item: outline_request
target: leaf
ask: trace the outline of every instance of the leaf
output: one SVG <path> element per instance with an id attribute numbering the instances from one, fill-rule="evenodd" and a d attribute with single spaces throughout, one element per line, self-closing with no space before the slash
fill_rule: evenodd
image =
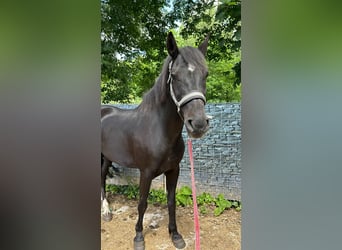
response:
<path id="1" fill-rule="evenodd" d="M 237 208 L 239 204 L 238 203 L 237 201 L 233 201 L 232 204 L 233 207 Z"/>
<path id="2" fill-rule="evenodd" d="M 192 195 L 192 191 L 190 187 L 186 186 L 183 186 L 180 190 L 179 192 L 184 195 Z"/>
<path id="3" fill-rule="evenodd" d="M 181 195 L 177 195 L 176 198 L 180 205 L 185 206 L 192 204 L 192 201 L 189 196 Z"/>
<path id="4" fill-rule="evenodd" d="M 224 209 L 220 207 L 216 207 L 214 210 L 214 215 L 216 216 L 220 216 L 218 215 L 222 214 L 225 209 Z"/>
<path id="5" fill-rule="evenodd" d="M 217 197 L 217 200 L 225 200 L 224 195 L 223 194 L 219 194 Z"/>
<path id="6" fill-rule="evenodd" d="M 222 4 L 218 6 L 215 18 L 218 21 L 222 21 L 227 18 L 227 14 L 228 6 L 224 4 Z"/>
<path id="7" fill-rule="evenodd" d="M 231 203 L 230 201 L 224 199 L 222 200 L 218 200 L 216 204 L 218 205 L 216 206 L 223 208 L 223 209 L 230 208 L 232 204 Z"/>

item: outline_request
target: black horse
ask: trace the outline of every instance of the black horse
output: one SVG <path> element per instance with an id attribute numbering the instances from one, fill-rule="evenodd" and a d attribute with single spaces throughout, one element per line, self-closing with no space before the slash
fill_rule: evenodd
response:
<path id="1" fill-rule="evenodd" d="M 140 169 L 140 197 L 138 207 L 139 216 L 136 226 L 136 235 L 134 239 L 134 249 L 144 249 L 143 224 L 143 217 L 147 207 L 147 200 L 152 179 L 162 174 L 166 175 L 166 181 L 169 217 L 169 223 L 168 228 L 172 241 L 176 248 L 185 248 L 185 242 L 177 230 L 175 215 L 175 193 L 179 172 L 179 164 L 183 156 L 185 147 L 182 135 L 183 123 L 190 137 L 198 138 L 204 135 L 209 128 L 209 119 L 205 112 L 204 108 L 206 101 L 205 95 L 206 91 L 206 80 L 208 72 L 204 56 L 207 50 L 208 36 L 198 48 L 188 47 L 178 48 L 174 37 L 170 31 L 167 37 L 167 48 L 169 56 L 165 60 L 162 71 L 151 90 L 143 96 L 143 100 L 137 108 L 130 110 L 125 110 L 107 105 L 101 106 L 101 125 L 102 147 L 101 151 L 102 173 L 101 189 L 102 209 L 102 218 L 108 222 L 112 219 L 105 193 L 105 181 L 109 166 L 114 162 L 120 165 Z"/>

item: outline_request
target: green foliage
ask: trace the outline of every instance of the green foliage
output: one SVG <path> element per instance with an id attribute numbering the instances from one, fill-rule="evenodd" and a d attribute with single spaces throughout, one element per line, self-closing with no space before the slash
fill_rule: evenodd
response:
<path id="1" fill-rule="evenodd" d="M 101 97 L 102 103 L 111 103 L 115 102 L 126 103 L 136 103 L 141 97 L 153 84 L 160 71 L 163 60 L 166 56 L 165 41 L 167 32 L 173 28 L 179 46 L 190 45 L 194 46 L 203 40 L 206 35 L 210 32 L 208 55 L 210 75 L 207 82 L 207 101 L 212 102 L 219 102 L 240 101 L 241 65 L 240 53 L 241 37 L 241 0 L 221 0 L 217 6 L 217 0 L 201 0 L 195 1 L 173 0 L 144 0 L 140 1 L 130 0 L 101 0 Z"/>
<path id="2" fill-rule="evenodd" d="M 123 186 L 113 185 L 106 184 L 105 187 L 105 191 L 111 193 L 118 193 L 119 195 L 119 188 Z"/>
<path id="3" fill-rule="evenodd" d="M 217 6 L 217 0 L 201 0 L 197 1 L 192 1 L 183 7 L 182 25 L 181 35 L 186 38 L 189 36 L 195 36 L 198 44 L 202 38 L 208 34 L 210 34 L 210 40 L 208 52 L 208 57 L 210 61 L 217 61 L 225 59 L 231 60 L 234 54 L 235 53 L 241 51 L 241 0 L 221 0 Z M 236 77 L 233 82 L 235 87 L 241 83 L 241 59 L 235 63 L 233 69 L 235 72 Z M 181 0 L 175 0 L 175 2 L 184 2 Z"/>
<path id="4" fill-rule="evenodd" d="M 106 187 L 106 191 L 109 192 L 117 194 L 125 195 L 127 198 L 132 199 L 137 199 L 139 196 L 139 186 L 137 185 L 108 185 L 107 183 Z"/>
<path id="5" fill-rule="evenodd" d="M 231 201 L 224 198 L 223 194 L 219 194 L 215 199 L 211 194 L 205 193 L 205 192 L 198 196 L 197 197 L 197 202 L 199 207 L 199 211 L 203 214 L 209 213 L 208 212 L 208 208 L 214 206 L 214 216 L 218 216 L 223 213 L 224 210 L 231 208 L 235 208 L 236 211 L 241 211 L 241 206 L 240 202 L 236 201 Z"/>
<path id="6" fill-rule="evenodd" d="M 215 200 L 212 196 L 211 194 L 205 192 L 197 196 L 197 202 L 199 209 L 199 210 L 201 214 L 207 214 L 209 209 L 209 207 L 213 205 Z"/>
<path id="7" fill-rule="evenodd" d="M 206 214 L 213 209 L 214 216 L 218 216 L 221 214 L 227 209 L 233 208 L 237 211 L 241 211 L 242 207 L 240 201 L 234 201 L 228 200 L 224 198 L 223 194 L 219 194 L 215 199 L 211 194 L 205 192 L 197 196 L 197 203 L 201 214 Z M 120 194 L 125 196 L 130 199 L 138 199 L 139 195 L 139 187 L 136 185 L 106 185 L 106 191 L 115 194 Z M 182 186 L 176 193 L 176 206 L 189 206 L 193 204 L 192 196 L 192 192 L 191 188 L 187 186 Z M 148 202 L 152 204 L 165 205 L 167 204 L 167 195 L 164 190 L 160 189 L 151 189 L 148 198 Z"/>
<path id="8" fill-rule="evenodd" d="M 241 211 L 242 207 L 240 202 L 238 201 L 232 201 L 232 207 L 234 207 L 236 211 Z"/>
<path id="9" fill-rule="evenodd" d="M 235 78 L 236 80 L 236 75 L 234 69 L 235 63 L 240 59 L 237 54 L 231 61 L 227 60 L 213 61 L 209 62 L 209 75 L 207 81 L 207 91 L 206 98 L 212 102 L 225 102 L 240 101 L 241 99 L 240 85 L 236 86 L 234 84 Z"/>
<path id="10" fill-rule="evenodd" d="M 216 208 L 214 210 L 214 215 L 217 216 L 221 214 L 225 209 L 228 209 L 232 207 L 232 202 L 226 200 L 222 194 L 219 194 L 217 198 L 215 200 Z"/>
<path id="11" fill-rule="evenodd" d="M 134 78 L 136 74 L 140 74 L 140 79 L 145 79 L 148 81 L 156 77 L 156 73 L 154 69 L 144 71 L 138 64 L 137 60 L 147 63 L 150 61 L 159 62 L 166 56 L 164 43 L 168 27 L 168 22 L 162 10 L 167 4 L 166 0 L 146 0 L 142 1 L 126 0 L 101 0 L 101 7 L 101 89 L 103 93 L 101 96 L 103 103 L 116 102 L 131 102 L 142 92 L 140 88 L 146 89 L 146 82 L 142 82 L 142 87 L 136 85 Z M 153 82 L 152 80 L 148 85 L 149 88 Z"/>
<path id="12" fill-rule="evenodd" d="M 192 192 L 191 188 L 187 186 L 184 186 L 180 188 L 176 194 L 176 202 L 177 206 L 181 205 L 182 206 L 187 206 L 192 204 Z"/>
<path id="13" fill-rule="evenodd" d="M 163 205 L 167 204 L 167 196 L 164 190 L 160 189 L 151 189 L 149 194 L 148 201 L 153 204 L 158 204 Z"/>
<path id="14" fill-rule="evenodd" d="M 123 194 L 127 196 L 130 199 L 137 199 L 139 195 L 139 186 L 135 185 L 128 185 L 126 190 L 125 190 Z"/>
<path id="15" fill-rule="evenodd" d="M 198 206 L 201 206 L 206 204 L 210 205 L 214 203 L 215 201 L 215 199 L 208 193 L 205 192 L 203 193 L 202 194 L 197 196 L 197 202 Z"/>

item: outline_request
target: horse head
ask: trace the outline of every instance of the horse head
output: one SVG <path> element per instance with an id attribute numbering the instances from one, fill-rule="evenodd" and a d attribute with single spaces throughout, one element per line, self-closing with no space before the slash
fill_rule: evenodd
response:
<path id="1" fill-rule="evenodd" d="M 208 75 L 208 69 L 206 65 L 205 59 L 208 43 L 208 37 L 196 48 L 187 46 L 179 49 L 177 45 L 174 37 L 170 31 L 167 38 L 167 49 L 171 58 L 169 64 L 169 72 L 168 83 L 171 97 L 176 106 L 178 113 L 183 120 L 187 131 L 190 137 L 199 138 L 203 136 L 209 129 L 209 117 L 206 115 L 204 107 L 206 103 L 206 79 Z"/>

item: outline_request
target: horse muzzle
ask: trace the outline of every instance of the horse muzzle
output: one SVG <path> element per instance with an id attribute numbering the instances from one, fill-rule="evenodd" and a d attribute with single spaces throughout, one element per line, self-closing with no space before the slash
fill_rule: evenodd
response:
<path id="1" fill-rule="evenodd" d="M 209 129 L 209 119 L 204 119 L 206 120 L 200 119 L 188 119 L 184 121 L 184 122 L 186 129 L 190 137 L 195 138 L 201 138 Z"/>
<path id="2" fill-rule="evenodd" d="M 190 102 L 188 107 L 184 106 L 183 112 L 184 120 L 184 124 L 188 133 L 190 137 L 195 138 L 199 138 L 203 136 L 209 129 L 209 120 L 213 118 L 212 117 L 205 114 L 203 101 L 199 100 L 193 100 L 191 105 Z M 190 106 L 194 105 L 196 106 L 196 104 L 203 106 L 198 109 L 192 109 L 198 111 L 196 112 L 188 112 L 187 108 L 190 108 Z"/>

